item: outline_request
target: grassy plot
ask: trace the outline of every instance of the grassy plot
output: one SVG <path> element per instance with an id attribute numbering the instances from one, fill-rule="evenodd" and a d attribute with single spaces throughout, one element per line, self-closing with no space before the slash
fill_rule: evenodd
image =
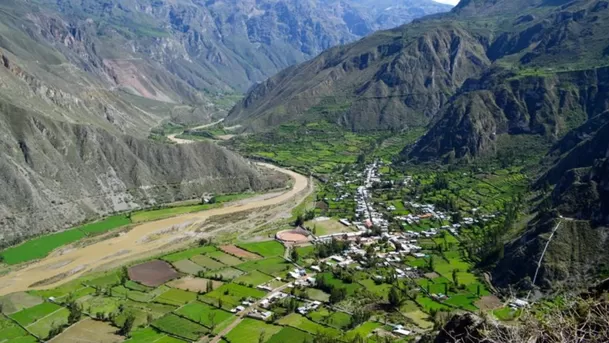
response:
<path id="1" fill-rule="evenodd" d="M 217 251 L 209 253 L 206 255 L 226 265 L 231 266 L 237 265 L 243 263 L 244 261 L 238 258 L 220 251 Z"/>
<path id="2" fill-rule="evenodd" d="M 125 341 L 125 343 L 182 343 L 186 342 L 166 335 L 158 331 L 151 327 L 142 329 L 136 330 L 131 333 L 131 338 Z"/>
<path id="3" fill-rule="evenodd" d="M 179 261 L 173 262 L 172 265 L 179 271 L 183 273 L 188 274 L 197 275 L 200 271 L 204 271 L 206 269 L 201 266 L 195 263 L 190 260 L 181 260 Z"/>
<path id="4" fill-rule="evenodd" d="M 240 270 L 233 268 L 228 267 L 230 268 L 226 268 L 218 270 L 211 271 L 204 274 L 205 277 L 216 279 L 220 279 L 225 281 L 229 281 L 234 279 L 244 274 L 244 272 Z"/>
<path id="5" fill-rule="evenodd" d="M 4 296 L 0 297 L 0 304 L 2 313 L 6 314 L 10 314 L 21 311 L 21 310 L 41 304 L 44 300 L 40 297 L 23 292 L 17 292 Z"/>
<path id="6" fill-rule="evenodd" d="M 230 284 L 225 284 L 215 290 L 200 297 L 200 300 L 208 304 L 226 309 L 231 309 L 241 304 L 241 301 L 248 298 L 260 299 L 266 295 L 266 293 L 262 291 L 233 283 Z"/>
<path id="7" fill-rule="evenodd" d="M 65 330 L 60 335 L 55 337 L 52 341 L 54 343 L 90 342 L 95 343 L 111 343 L 122 342 L 125 338 L 116 334 L 117 328 L 105 322 L 88 319 L 84 319 Z"/>
<path id="8" fill-rule="evenodd" d="M 211 330 L 212 330 L 226 322 L 231 320 L 235 317 L 231 313 L 217 308 L 201 302 L 193 302 L 178 309 L 175 313 L 181 316 L 203 325 Z"/>
<path id="9" fill-rule="evenodd" d="M 277 333 L 282 330 L 282 327 L 269 324 L 254 319 L 246 318 L 227 334 L 225 338 L 231 343 L 263 343 L 268 341 Z"/>
<path id="10" fill-rule="evenodd" d="M 318 323 L 313 322 L 307 318 L 295 313 L 292 313 L 285 317 L 281 318 L 278 322 L 280 324 L 294 327 L 302 330 L 309 333 L 314 334 L 322 333 L 334 337 L 340 336 L 340 331 L 334 328 L 327 327 Z"/>
<path id="11" fill-rule="evenodd" d="M 347 332 L 346 337 L 347 339 L 351 340 L 358 336 L 362 338 L 366 338 L 369 335 L 376 329 L 382 327 L 382 324 L 375 322 L 365 322 L 359 326 Z"/>
<path id="12" fill-rule="evenodd" d="M 277 333 L 270 338 L 266 343 L 283 343 L 287 342 L 294 343 L 301 343 L 308 342 L 313 340 L 313 336 L 308 333 L 301 330 L 290 327 L 284 327 Z"/>
<path id="13" fill-rule="evenodd" d="M 202 336 L 210 332 L 207 328 L 187 319 L 178 316 L 174 314 L 169 314 L 153 322 L 151 325 L 160 331 L 192 341 L 198 340 Z"/>
<path id="14" fill-rule="evenodd" d="M 30 308 L 14 313 L 9 316 L 21 325 L 26 326 L 33 323 L 42 318 L 62 309 L 62 307 L 53 303 L 45 302 Z"/>
<path id="15" fill-rule="evenodd" d="M 246 243 L 238 244 L 238 247 L 256 254 L 260 255 L 264 257 L 268 257 L 283 256 L 285 251 L 284 247 L 280 242 L 274 241 L 257 242 L 253 243 Z"/>
<path id="16" fill-rule="evenodd" d="M 318 274 L 316 278 L 322 278 L 327 282 L 325 283 L 333 286 L 339 288 L 344 287 L 347 291 L 348 295 L 353 295 L 359 289 L 363 287 L 359 284 L 354 282 L 352 283 L 346 283 L 339 279 L 335 278 L 333 274 L 329 273 L 325 272 L 327 273 Z"/>
<path id="17" fill-rule="evenodd" d="M 50 331 L 54 328 L 58 326 L 62 326 L 68 323 L 69 310 L 65 308 L 61 308 L 56 311 L 49 314 L 39 319 L 35 322 L 25 327 L 32 333 L 32 334 L 40 338 L 44 338 L 48 337 Z"/>
<path id="18" fill-rule="evenodd" d="M 9 319 L 1 315 L 0 316 L 0 343 L 4 340 L 9 340 L 28 336 L 28 333 L 18 325 Z"/>
<path id="19" fill-rule="evenodd" d="M 123 215 L 118 215 L 116 216 L 112 216 L 100 221 L 84 225 L 76 228 L 84 232 L 88 235 L 101 234 L 120 227 L 128 225 L 132 222 L 127 216 Z"/>
<path id="20" fill-rule="evenodd" d="M 235 267 L 241 270 L 248 272 L 252 271 L 257 270 L 263 273 L 276 276 L 280 276 L 289 270 L 295 268 L 292 264 L 288 262 L 281 257 L 272 257 L 267 259 L 259 260 L 254 260 L 246 262 Z"/>
<path id="21" fill-rule="evenodd" d="M 11 265 L 34 260 L 46 257 L 52 251 L 60 247 L 77 241 L 84 238 L 86 236 L 83 231 L 76 229 L 72 229 L 60 233 L 44 236 L 27 241 L 17 246 L 6 249 L 1 253 L 4 263 Z"/>
<path id="22" fill-rule="evenodd" d="M 160 295 L 154 299 L 154 302 L 165 304 L 172 305 L 180 306 L 195 300 L 198 294 L 179 289 L 169 289 L 169 290 Z"/>
<path id="23" fill-rule="evenodd" d="M 273 279 L 273 277 L 255 270 L 246 274 L 241 276 L 233 280 L 233 282 L 238 283 L 243 283 L 248 285 L 257 286 L 265 283 Z"/>
<path id="24" fill-rule="evenodd" d="M 200 266 L 206 270 L 211 271 L 221 269 L 227 266 L 205 255 L 198 255 L 196 256 L 191 257 L 191 261 L 192 261 Z"/>
<path id="25" fill-rule="evenodd" d="M 162 257 L 162 259 L 168 262 L 175 262 L 180 260 L 189 259 L 195 256 L 213 252 L 217 250 L 214 246 L 202 246 L 178 252 Z"/>

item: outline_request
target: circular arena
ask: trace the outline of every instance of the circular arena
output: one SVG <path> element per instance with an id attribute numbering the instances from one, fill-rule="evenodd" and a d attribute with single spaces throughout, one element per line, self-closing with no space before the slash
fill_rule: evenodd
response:
<path id="1" fill-rule="evenodd" d="M 297 229 L 281 231 L 276 234 L 276 239 L 282 242 L 289 243 L 302 243 L 310 241 L 310 232 L 301 228 Z"/>

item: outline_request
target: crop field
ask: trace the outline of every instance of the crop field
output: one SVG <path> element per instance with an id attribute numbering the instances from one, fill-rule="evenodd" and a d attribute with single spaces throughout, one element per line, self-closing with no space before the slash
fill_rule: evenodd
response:
<path id="1" fill-rule="evenodd" d="M 265 296 L 266 293 L 262 291 L 237 284 L 232 283 L 230 284 L 225 284 L 217 289 L 200 297 L 200 300 L 208 304 L 226 309 L 231 309 L 239 305 L 243 299 L 251 298 L 256 299 L 260 299 Z M 222 306 L 218 306 L 219 300 L 222 304 Z"/>
<path id="2" fill-rule="evenodd" d="M 231 320 L 236 317 L 229 312 L 217 308 L 201 302 L 193 302 L 182 307 L 175 312 L 178 315 L 187 318 L 204 326 L 210 329 L 220 326 L 224 323 Z"/>
<path id="3" fill-rule="evenodd" d="M 4 316 L 0 315 L 0 343 L 10 342 L 17 339 L 27 339 L 28 333 L 18 325 Z"/>
<path id="4" fill-rule="evenodd" d="M 53 343 L 76 343 L 85 341 L 89 343 L 109 343 L 122 342 L 125 338 L 116 334 L 117 328 L 110 325 L 104 322 L 91 320 L 92 319 L 85 319 L 67 329 L 62 333 L 50 341 Z"/>
<path id="5" fill-rule="evenodd" d="M 155 328 L 163 332 L 179 337 L 192 341 L 196 341 L 202 336 L 208 333 L 210 331 L 203 326 L 195 323 L 187 319 L 178 316 L 174 314 L 169 314 L 153 322 L 151 325 Z"/>
<path id="6" fill-rule="evenodd" d="M 195 300 L 197 298 L 197 294 L 192 292 L 185 291 L 180 289 L 169 289 L 169 290 L 160 295 L 154 299 L 154 301 L 160 303 L 164 304 L 180 306 Z"/>
<path id="7" fill-rule="evenodd" d="M 337 337 L 340 335 L 340 331 L 334 328 L 332 328 L 316 323 L 312 321 L 307 318 L 295 313 L 293 313 L 278 320 L 278 324 L 290 326 L 297 328 L 314 335 L 319 333 L 323 333 L 329 335 L 333 337 Z"/>
<path id="8" fill-rule="evenodd" d="M 120 284 L 121 280 L 118 271 L 106 273 L 104 275 L 88 280 L 84 282 L 87 286 L 94 287 L 98 287 L 105 288 Z"/>
<path id="9" fill-rule="evenodd" d="M 44 236 L 27 241 L 20 245 L 8 248 L 2 252 L 0 256 L 4 259 L 4 263 L 11 265 L 17 264 L 38 259 L 45 257 L 54 250 L 62 246 L 75 242 L 84 238 L 85 237 L 85 233 L 77 229 L 73 229 L 59 233 L 45 236 Z"/>
<path id="10" fill-rule="evenodd" d="M 42 303 L 43 299 L 40 297 L 24 292 L 14 293 L 0 297 L 0 304 L 2 313 L 9 315 L 27 308 L 33 307 Z"/>
<path id="11" fill-rule="evenodd" d="M 133 281 L 135 281 L 149 287 L 155 287 L 175 278 L 178 277 L 178 273 L 166 262 L 158 260 L 154 260 L 149 262 L 143 263 L 132 267 L 128 269 L 129 278 Z"/>
<path id="12" fill-rule="evenodd" d="M 120 304 L 124 301 L 114 297 L 98 296 L 88 296 L 80 299 L 76 302 L 83 306 L 83 312 L 94 314 L 100 313 L 105 314 L 109 314 L 117 310 L 120 306 Z"/>
<path id="13" fill-rule="evenodd" d="M 206 254 L 211 258 L 216 260 L 228 266 L 232 266 L 240 264 L 244 262 L 244 261 L 234 256 L 225 253 L 221 251 L 216 251 L 214 252 Z"/>
<path id="14" fill-rule="evenodd" d="M 57 311 L 62 309 L 62 307 L 53 303 L 44 302 L 40 304 L 30 308 L 22 310 L 16 313 L 11 314 L 10 317 L 20 324 L 26 326 L 35 322 L 40 319 L 49 315 Z"/>
<path id="15" fill-rule="evenodd" d="M 60 309 L 45 316 L 32 323 L 26 327 L 32 334 L 40 338 L 44 338 L 48 337 L 50 331 L 55 327 L 64 325 L 68 323 L 69 310 L 65 308 L 60 308 Z"/>
<path id="16" fill-rule="evenodd" d="M 267 259 L 259 260 L 254 260 L 246 262 L 235 267 L 239 269 L 247 272 L 257 270 L 263 273 L 275 276 L 280 276 L 289 270 L 295 267 L 290 263 L 281 257 L 272 257 Z"/>
<path id="17" fill-rule="evenodd" d="M 100 221 L 84 225 L 77 228 L 83 232 L 88 235 L 92 235 L 104 233 L 117 228 L 125 226 L 131 224 L 131 220 L 126 216 L 122 215 L 115 216 L 109 217 Z"/>
<path id="18" fill-rule="evenodd" d="M 259 255 L 265 257 L 270 257 L 283 256 L 285 250 L 284 246 L 280 243 L 274 240 L 272 241 L 259 242 L 251 243 L 246 243 L 238 244 L 238 247 L 248 251 Z"/>
<path id="19" fill-rule="evenodd" d="M 198 247 L 174 253 L 162 257 L 162 259 L 168 262 L 175 262 L 180 260 L 189 259 L 193 257 L 198 255 L 202 255 L 216 251 L 216 248 L 213 246 L 201 246 L 203 247 Z"/>
<path id="20" fill-rule="evenodd" d="M 192 277 L 188 276 L 183 278 L 171 281 L 167 285 L 173 288 L 200 293 L 198 292 L 208 292 L 208 284 L 211 280 L 212 286 L 212 290 L 218 288 L 223 285 L 223 282 L 204 278 Z"/>
<path id="21" fill-rule="evenodd" d="M 329 300 L 330 295 L 321 290 L 313 288 L 308 288 L 306 291 L 306 295 L 309 299 L 324 302 L 328 302 Z"/>
<path id="22" fill-rule="evenodd" d="M 231 343 L 264 343 L 271 339 L 271 337 L 281 331 L 282 327 L 265 323 L 261 321 L 249 318 L 246 318 L 227 334 L 225 338 Z"/>
<path id="23" fill-rule="evenodd" d="M 283 343 L 287 342 L 294 343 L 303 343 L 308 342 L 313 340 L 313 336 L 308 333 L 301 330 L 290 327 L 284 327 L 277 333 L 270 338 L 266 343 Z"/>
<path id="24" fill-rule="evenodd" d="M 227 253 L 238 257 L 246 260 L 257 259 L 262 258 L 258 255 L 250 252 L 237 247 L 234 245 L 225 245 L 219 247 L 221 250 Z"/>
<path id="25" fill-rule="evenodd" d="M 158 331 L 151 327 L 145 328 L 136 330 L 131 333 L 131 338 L 125 341 L 125 343 L 184 343 L 186 342 L 169 336 L 163 333 Z"/>
<path id="26" fill-rule="evenodd" d="M 346 337 L 348 339 L 352 339 L 358 336 L 362 338 L 365 338 L 369 336 L 376 329 L 382 327 L 382 324 L 375 322 L 370 322 L 370 321 L 364 323 L 353 329 L 347 332 Z"/>
<path id="27" fill-rule="evenodd" d="M 124 286 L 127 288 L 135 291 L 146 292 L 152 291 L 154 289 L 151 287 L 145 286 L 136 282 L 129 280 L 125 282 Z"/>
<path id="28" fill-rule="evenodd" d="M 231 267 L 228 267 L 223 269 L 211 271 L 204 274 L 205 277 L 216 279 L 220 279 L 224 281 L 230 281 L 246 273 L 242 271 Z"/>
<path id="29" fill-rule="evenodd" d="M 197 255 L 192 257 L 191 258 L 191 262 L 192 261 L 200 266 L 206 270 L 209 271 L 217 270 L 226 267 L 226 265 L 222 264 L 222 263 L 210 258 L 209 256 L 205 255 Z"/>
<path id="30" fill-rule="evenodd" d="M 195 263 L 190 260 L 181 260 L 179 261 L 173 262 L 172 265 L 179 271 L 183 273 L 188 274 L 197 275 L 200 271 L 204 271 L 206 269 L 201 266 Z"/>
<path id="31" fill-rule="evenodd" d="M 272 280 L 274 278 L 273 277 L 255 270 L 254 270 L 233 280 L 236 283 L 243 283 L 255 287 L 262 284 L 267 283 L 267 282 Z"/>

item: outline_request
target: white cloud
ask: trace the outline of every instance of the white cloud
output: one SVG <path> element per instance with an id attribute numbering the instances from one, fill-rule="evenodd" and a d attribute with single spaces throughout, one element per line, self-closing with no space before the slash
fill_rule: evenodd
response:
<path id="1" fill-rule="evenodd" d="M 440 3 L 441 3 L 453 5 L 457 5 L 458 4 L 460 0 L 433 0 Z"/>

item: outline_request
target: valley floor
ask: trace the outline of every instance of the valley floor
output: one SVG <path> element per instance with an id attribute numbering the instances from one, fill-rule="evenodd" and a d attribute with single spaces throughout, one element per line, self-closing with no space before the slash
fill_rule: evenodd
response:
<path id="1" fill-rule="evenodd" d="M 175 249 L 201 238 L 218 235 L 226 230 L 235 229 L 230 222 L 218 228 L 208 224 L 214 219 L 229 215 L 252 213 L 258 218 L 273 218 L 277 213 L 285 210 L 282 205 L 298 203 L 307 197 L 311 190 L 310 180 L 306 177 L 291 171 L 267 164 L 259 164 L 265 167 L 277 170 L 290 176 L 294 181 L 291 189 L 274 197 L 263 195 L 223 207 L 197 213 L 186 214 L 171 218 L 142 224 L 135 227 L 127 233 L 80 248 L 76 248 L 57 252 L 20 270 L 13 271 L 0 277 L 0 295 L 32 289 L 48 289 L 76 278 L 87 272 L 102 269 L 157 254 L 164 250 Z"/>

